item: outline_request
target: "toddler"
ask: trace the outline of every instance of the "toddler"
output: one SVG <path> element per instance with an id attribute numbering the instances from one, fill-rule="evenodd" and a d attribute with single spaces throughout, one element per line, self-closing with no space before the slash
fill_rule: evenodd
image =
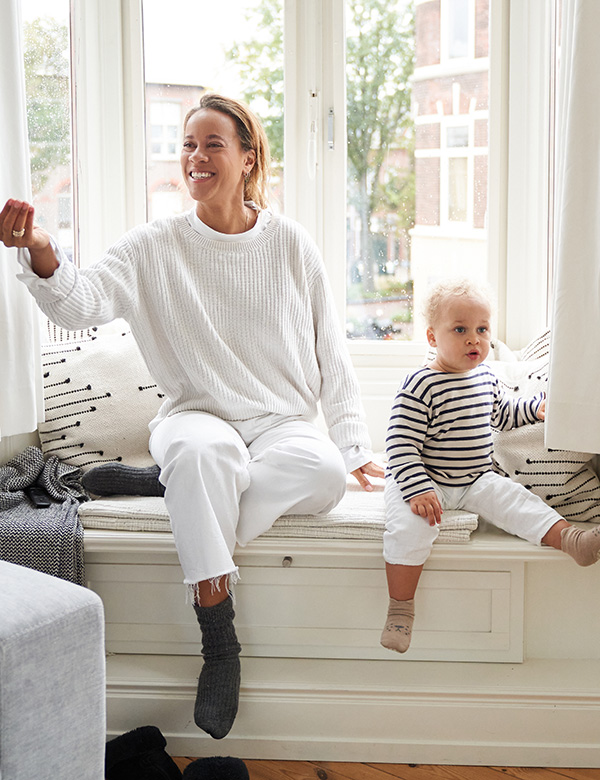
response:
<path id="1" fill-rule="evenodd" d="M 489 354 L 491 306 L 487 293 L 467 280 L 442 282 L 431 291 L 425 306 L 428 344 L 436 348 L 436 359 L 407 377 L 393 404 L 386 443 L 388 462 L 385 487 L 386 529 L 384 536 L 384 555 L 390 600 L 388 614 L 381 638 L 382 646 L 401 653 L 409 648 L 414 617 L 414 595 L 422 570 L 438 533 L 443 510 L 460 509 L 471 511 L 504 530 L 538 545 L 545 544 L 568 553 L 581 567 L 597 562 L 600 551 L 600 527 L 584 531 L 570 524 L 527 488 L 492 471 L 492 429 L 505 430 L 545 419 L 545 394 L 527 398 L 512 398 L 504 394 L 499 382 L 484 362 Z"/>

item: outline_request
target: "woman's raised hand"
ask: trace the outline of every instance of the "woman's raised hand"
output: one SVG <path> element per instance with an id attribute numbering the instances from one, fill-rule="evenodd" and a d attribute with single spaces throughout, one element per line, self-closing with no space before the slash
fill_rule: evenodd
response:
<path id="1" fill-rule="evenodd" d="M 0 213 L 0 240 L 8 247 L 26 248 L 36 250 L 43 249 L 50 245 L 50 237 L 48 233 L 33 223 L 34 209 L 29 203 L 13 199 L 9 199 Z"/>
<path id="2" fill-rule="evenodd" d="M 0 239 L 6 247 L 27 248 L 30 252 L 32 269 L 39 276 L 45 278 L 51 277 L 59 264 L 51 244 L 50 235 L 44 230 L 34 224 L 34 208 L 27 202 L 9 199 L 0 213 Z"/>

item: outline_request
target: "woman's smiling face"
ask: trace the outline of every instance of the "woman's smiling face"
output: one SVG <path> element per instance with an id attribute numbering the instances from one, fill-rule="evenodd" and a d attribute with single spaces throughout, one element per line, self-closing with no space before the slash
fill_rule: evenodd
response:
<path id="1" fill-rule="evenodd" d="M 191 196 L 197 202 L 218 206 L 243 197 L 244 176 L 251 169 L 255 159 L 254 150 L 243 151 L 234 119 L 226 114 L 212 109 L 200 109 L 190 117 L 185 127 L 181 158 L 182 173 Z"/>

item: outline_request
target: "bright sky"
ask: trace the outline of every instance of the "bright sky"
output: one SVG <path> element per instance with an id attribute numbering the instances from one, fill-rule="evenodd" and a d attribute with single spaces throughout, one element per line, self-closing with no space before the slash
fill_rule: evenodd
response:
<path id="1" fill-rule="evenodd" d="M 39 17 L 50 16 L 66 24 L 69 16 L 69 0 L 21 0 L 23 17 L 28 21 Z"/>
<path id="2" fill-rule="evenodd" d="M 231 42 L 242 40 L 247 32 L 247 26 L 244 10 L 252 0 L 160 0 L 143 0 L 144 36 L 145 46 L 146 78 L 148 82 L 191 84 L 207 86 L 232 96 L 239 92 L 235 69 L 225 61 L 225 53 Z M 40 16 L 51 16 L 67 24 L 69 0 L 22 0 L 24 20 L 30 20 Z"/>
<path id="3" fill-rule="evenodd" d="M 252 0 L 196 0 L 192 3 L 188 0 L 144 0 L 144 30 L 146 61 L 146 78 L 148 82 L 187 83 L 211 87 L 226 94 L 234 94 L 238 91 L 235 70 L 225 62 L 225 52 L 232 42 L 242 40 L 247 32 L 244 10 Z"/>

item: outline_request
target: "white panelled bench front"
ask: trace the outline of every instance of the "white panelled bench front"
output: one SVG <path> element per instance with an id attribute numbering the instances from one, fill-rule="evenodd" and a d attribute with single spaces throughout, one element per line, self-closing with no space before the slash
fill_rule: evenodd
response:
<path id="1" fill-rule="evenodd" d="M 236 588 L 236 624 L 243 649 L 241 702 L 238 718 L 227 740 L 226 752 L 240 757 L 438 763 L 600 766 L 597 734 L 600 721 L 599 629 L 597 603 L 600 570 L 581 572 L 557 550 L 535 547 L 483 523 L 472 533 L 474 516 L 446 517 L 448 538 L 435 544 L 417 596 L 417 619 L 412 647 L 404 657 L 379 647 L 379 637 L 386 611 L 387 595 L 382 557 L 383 497 L 380 487 L 373 496 L 350 489 L 340 507 L 327 518 L 281 518 L 271 531 L 235 553 L 242 577 Z M 198 756 L 214 754 L 217 746 L 193 724 L 192 711 L 200 659 L 199 632 L 181 580 L 181 573 L 162 498 L 113 498 L 96 500 L 82 505 L 89 586 L 102 597 L 106 612 L 109 735 L 147 724 L 158 725 L 168 738 L 170 752 Z"/>

